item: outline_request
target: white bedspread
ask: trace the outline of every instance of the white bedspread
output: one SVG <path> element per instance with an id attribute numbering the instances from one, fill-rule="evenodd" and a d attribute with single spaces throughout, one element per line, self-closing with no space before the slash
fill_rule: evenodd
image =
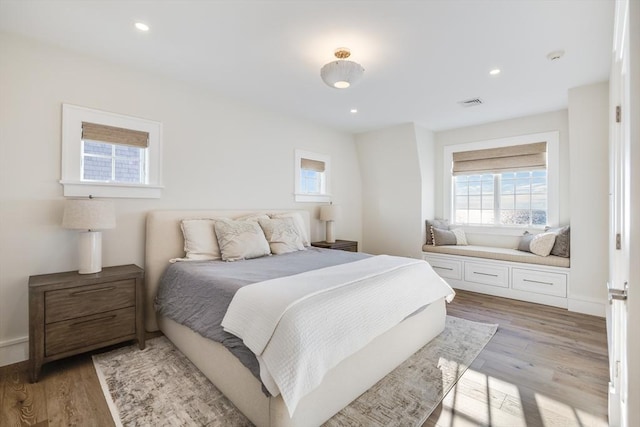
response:
<path id="1" fill-rule="evenodd" d="M 450 301 L 455 293 L 423 260 L 382 255 L 354 262 L 257 283 L 243 287 L 235 295 L 222 322 L 223 329 L 243 339 L 246 346 L 256 354 L 261 368 L 261 379 L 273 396 L 281 393 L 290 415 L 294 412 L 299 400 L 319 385 L 326 373 L 340 362 L 365 346 L 372 340 L 393 327 L 418 309 L 443 297 Z"/>

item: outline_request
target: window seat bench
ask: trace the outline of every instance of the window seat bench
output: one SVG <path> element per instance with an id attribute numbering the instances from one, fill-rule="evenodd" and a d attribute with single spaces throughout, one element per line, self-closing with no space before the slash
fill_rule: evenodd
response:
<path id="1" fill-rule="evenodd" d="M 471 245 L 466 246 L 450 245 L 441 246 L 423 245 L 423 252 L 457 255 L 507 261 L 569 268 L 570 266 L 570 258 L 566 258 L 552 255 L 545 257 L 536 255 L 532 253 L 520 251 L 516 249 Z"/>
<path id="2" fill-rule="evenodd" d="M 564 308 L 568 307 L 568 292 L 570 273 L 570 259 L 556 256 L 543 257 L 530 253 L 507 248 L 472 245 L 466 246 L 438 246 L 424 245 L 423 250 L 423 257 L 441 277 L 445 279 L 454 289 L 459 289 L 554 306 Z"/>

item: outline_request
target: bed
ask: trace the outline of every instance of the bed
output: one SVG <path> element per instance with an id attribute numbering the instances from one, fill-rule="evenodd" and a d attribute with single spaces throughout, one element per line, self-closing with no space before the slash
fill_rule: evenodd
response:
<path id="1" fill-rule="evenodd" d="M 281 395 L 269 396 L 265 394 L 263 383 L 224 346 L 163 315 L 157 315 L 154 304 L 161 276 L 169 264 L 169 260 L 184 257 L 184 242 L 180 224 L 184 219 L 209 218 L 235 218 L 256 213 L 258 211 L 202 210 L 179 210 L 175 211 L 153 211 L 148 214 L 146 228 L 145 278 L 146 288 L 146 327 L 148 331 L 161 330 L 234 404 L 256 426 L 281 427 L 315 426 L 320 425 L 355 399 L 437 335 L 444 329 L 447 296 L 430 303 L 377 337 L 330 369 L 324 376 L 320 385 L 299 400 L 292 415 Z M 280 213 L 297 212 L 302 220 L 309 236 L 310 220 L 308 211 L 291 211 L 280 211 Z"/>

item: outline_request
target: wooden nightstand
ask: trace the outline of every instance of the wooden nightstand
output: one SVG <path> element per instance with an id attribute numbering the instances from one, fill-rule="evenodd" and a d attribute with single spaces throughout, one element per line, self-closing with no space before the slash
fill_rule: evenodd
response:
<path id="1" fill-rule="evenodd" d="M 337 240 L 333 243 L 328 243 L 324 241 L 314 242 L 311 243 L 311 246 L 322 248 L 331 249 L 341 250 L 354 252 L 358 252 L 358 241 L 341 240 Z"/>
<path id="2" fill-rule="evenodd" d="M 79 275 L 77 271 L 31 276 L 29 280 L 30 373 L 32 382 L 36 382 L 43 364 L 55 360 L 121 342 L 136 339 L 141 350 L 145 345 L 144 312 L 144 270 L 134 264 L 104 268 L 100 273 Z"/>

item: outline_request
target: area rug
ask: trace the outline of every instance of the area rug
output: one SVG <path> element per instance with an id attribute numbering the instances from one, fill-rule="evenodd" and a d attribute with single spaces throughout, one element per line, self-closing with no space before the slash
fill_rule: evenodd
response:
<path id="1" fill-rule="evenodd" d="M 218 389 L 165 337 L 158 337 L 147 341 L 146 349 L 140 350 L 135 345 L 92 356 L 96 371 L 116 426 L 248 426 L 252 425 Z M 484 324 L 447 316 L 446 327 L 442 333 L 336 415 L 324 424 L 331 427 L 360 426 L 420 426 L 429 416 L 496 332 L 497 325 Z"/>

